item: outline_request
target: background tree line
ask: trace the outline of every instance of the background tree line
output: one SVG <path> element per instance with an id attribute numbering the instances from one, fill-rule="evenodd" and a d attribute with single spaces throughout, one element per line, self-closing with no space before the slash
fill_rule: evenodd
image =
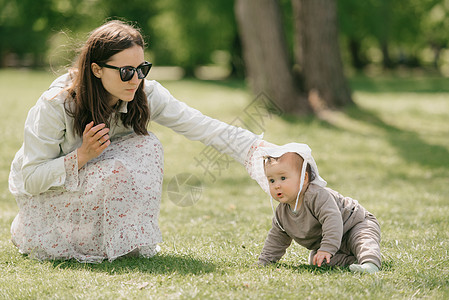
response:
<path id="1" fill-rule="evenodd" d="M 73 37 L 78 33 L 84 34 L 100 24 L 107 18 L 118 17 L 137 22 L 147 37 L 153 60 L 159 65 L 175 65 L 185 68 L 188 74 L 198 65 L 214 63 L 214 50 L 224 50 L 233 66 L 235 75 L 242 76 L 241 47 L 234 12 L 234 1 L 224 0 L 207 1 L 197 0 L 184 1 L 180 0 L 135 0 L 129 1 L 112 0 L 0 0 L 0 56 L 1 66 L 13 63 L 7 60 L 13 57 L 18 65 L 43 66 L 48 63 L 48 57 L 51 47 L 58 47 L 53 38 L 62 31 Z M 437 69 L 441 68 L 443 62 L 441 57 L 442 51 L 447 49 L 449 38 L 449 0 L 339 0 L 338 5 L 338 26 L 344 63 L 360 71 L 371 63 L 380 63 L 387 68 L 394 68 L 400 65 L 415 66 L 432 66 Z M 293 32 L 294 17 L 290 0 L 279 0 L 282 11 L 282 20 L 289 49 L 289 54 L 293 56 L 294 37 Z"/>
<path id="2" fill-rule="evenodd" d="M 213 64 L 228 67 L 231 76 L 242 78 L 246 74 L 254 93 L 265 92 L 275 99 L 285 111 L 294 111 L 298 113 L 311 113 L 317 106 L 340 107 L 352 102 L 342 69 L 363 71 L 374 65 L 387 69 L 393 69 L 401 66 L 430 69 L 449 74 L 448 26 L 449 0 L 443 0 L 313 0 L 216 0 L 212 1 L 194 0 L 131 0 L 0 0 L 0 66 L 24 66 L 33 67 L 69 65 L 78 41 L 83 41 L 87 32 L 98 26 L 108 18 L 120 18 L 135 22 L 145 34 L 151 60 L 156 65 L 172 65 L 182 67 L 187 76 L 192 76 L 198 66 Z"/>

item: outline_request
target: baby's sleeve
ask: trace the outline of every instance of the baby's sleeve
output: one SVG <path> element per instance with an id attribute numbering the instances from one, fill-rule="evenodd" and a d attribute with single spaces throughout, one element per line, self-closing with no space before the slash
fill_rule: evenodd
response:
<path id="1" fill-rule="evenodd" d="M 322 226 L 322 238 L 319 250 L 329 252 L 332 256 L 337 252 L 340 247 L 343 234 L 343 223 L 340 211 L 337 205 L 331 195 L 324 190 L 316 196 L 313 207 L 314 213 L 316 217 Z"/>
<path id="2" fill-rule="evenodd" d="M 272 223 L 272 227 L 269 232 L 267 237 L 263 248 L 258 260 L 259 265 L 265 265 L 276 262 L 285 254 L 287 248 L 291 245 L 292 239 L 286 232 L 281 229 L 273 217 Z"/>

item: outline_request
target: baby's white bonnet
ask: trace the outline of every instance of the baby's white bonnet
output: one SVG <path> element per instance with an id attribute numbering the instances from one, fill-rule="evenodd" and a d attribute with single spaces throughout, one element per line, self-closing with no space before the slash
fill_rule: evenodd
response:
<path id="1" fill-rule="evenodd" d="M 312 169 L 312 171 L 315 175 L 315 179 L 311 182 L 320 186 L 324 187 L 327 183 L 324 179 L 320 177 L 316 163 L 311 153 L 311 148 L 307 144 L 297 143 L 289 143 L 284 145 L 280 146 L 275 145 L 271 147 L 261 147 L 257 148 L 253 155 L 250 163 L 248 168 L 247 168 L 250 175 L 260 186 L 267 194 L 270 194 L 267 179 L 264 172 L 264 157 L 268 156 L 273 157 L 280 157 L 284 154 L 290 152 L 296 153 L 300 155 L 304 160 L 304 164 L 303 173 L 308 162 Z M 301 178 L 304 178 L 304 174 L 302 174 Z"/>

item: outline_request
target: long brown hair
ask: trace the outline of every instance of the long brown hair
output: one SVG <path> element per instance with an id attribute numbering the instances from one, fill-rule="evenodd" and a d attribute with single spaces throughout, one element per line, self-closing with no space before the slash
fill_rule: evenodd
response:
<path id="1" fill-rule="evenodd" d="M 73 78 L 72 84 L 68 89 L 69 94 L 73 97 L 74 105 L 70 110 L 66 99 L 65 109 L 74 119 L 74 131 L 81 136 L 87 124 L 94 120 L 94 125 L 105 123 L 108 128 L 112 121 L 111 116 L 115 109 L 108 104 L 108 93 L 103 86 L 101 80 L 92 74 L 91 63 L 103 63 L 108 61 L 110 57 L 120 52 L 136 45 L 141 46 L 144 50 L 145 46 L 143 38 L 139 30 L 133 26 L 117 20 L 113 20 L 106 23 L 93 31 L 82 48 L 73 69 L 70 71 Z M 141 135 L 148 135 L 147 128 L 150 117 L 150 113 L 146 97 L 144 91 L 144 80 L 142 80 L 135 94 L 133 101 L 127 103 L 128 113 L 119 115 L 124 126 L 133 128 L 134 132 Z"/>

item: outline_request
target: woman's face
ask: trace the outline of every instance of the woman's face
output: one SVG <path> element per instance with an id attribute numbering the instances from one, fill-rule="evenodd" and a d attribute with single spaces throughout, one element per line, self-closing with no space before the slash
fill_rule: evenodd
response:
<path id="1" fill-rule="evenodd" d="M 92 69 L 95 75 L 100 78 L 105 89 L 109 93 L 110 97 L 109 103 L 112 107 L 120 100 L 128 102 L 133 101 L 135 93 L 143 79 L 138 79 L 137 72 L 135 72 L 132 79 L 125 82 L 121 80 L 119 70 L 102 67 L 102 68 L 95 64 L 93 64 Z M 110 57 L 110 58 L 106 63 L 113 66 L 120 67 L 131 66 L 136 68 L 144 62 L 144 51 L 142 47 L 137 45 L 124 50 Z"/>

